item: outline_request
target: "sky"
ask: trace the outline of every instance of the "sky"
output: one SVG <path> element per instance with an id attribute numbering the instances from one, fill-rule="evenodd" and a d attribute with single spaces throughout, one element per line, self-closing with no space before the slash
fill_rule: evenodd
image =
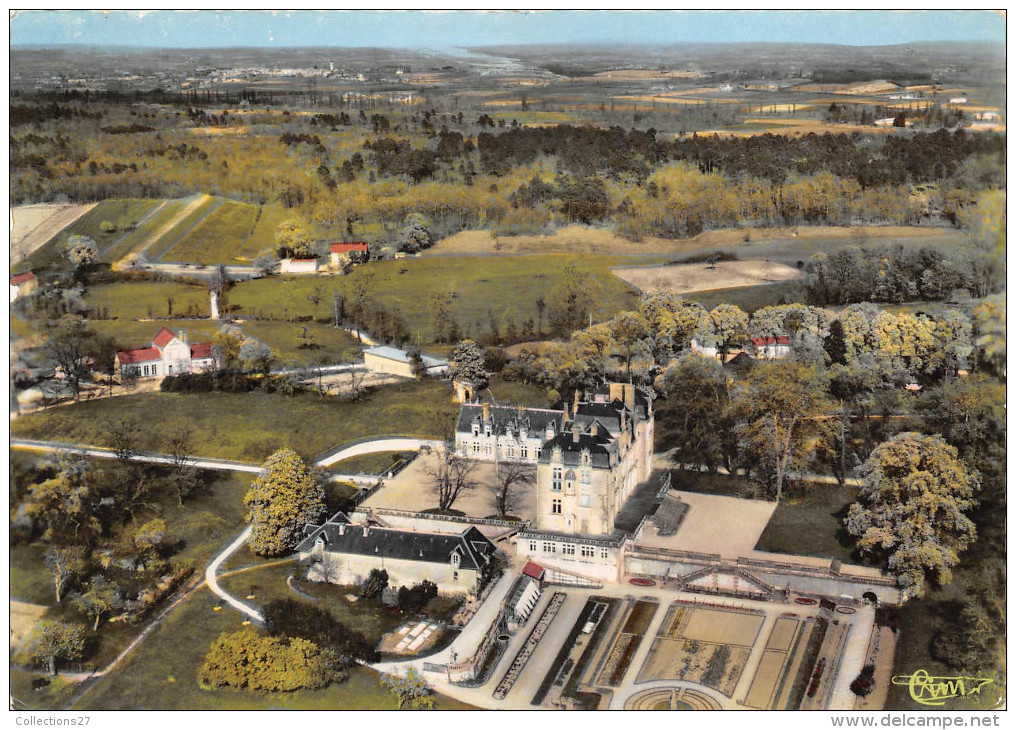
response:
<path id="1" fill-rule="evenodd" d="M 500 12 L 352 11 L 80 11 L 21 11 L 10 23 L 11 46 L 61 44 L 182 48 L 217 47 L 295 47 L 304 46 L 430 48 L 488 45 L 554 43 L 799 42 L 853 45 L 879 45 L 926 41 L 952 41 L 1005 42 L 1005 18 L 991 11 L 646 11 L 504 11 Z"/>

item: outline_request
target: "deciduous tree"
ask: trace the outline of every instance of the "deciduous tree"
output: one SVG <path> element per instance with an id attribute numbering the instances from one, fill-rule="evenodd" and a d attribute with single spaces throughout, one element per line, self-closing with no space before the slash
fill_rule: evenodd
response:
<path id="1" fill-rule="evenodd" d="M 974 496 L 979 487 L 978 479 L 958 457 L 956 450 L 939 435 L 928 436 L 912 432 L 905 432 L 878 446 L 860 469 L 864 482 L 857 502 L 851 506 L 845 523 L 849 532 L 856 537 L 858 550 L 885 560 L 889 569 L 898 579 L 906 595 L 916 597 L 924 595 L 928 577 L 942 585 L 949 583 L 960 555 L 976 538 L 975 524 L 965 515 L 976 505 Z"/>
<path id="2" fill-rule="evenodd" d="M 292 550 L 302 538 L 302 529 L 305 524 L 314 522 L 321 517 L 325 506 L 324 491 L 317 476 L 292 449 L 284 448 L 271 455 L 263 466 L 264 472 L 252 484 L 244 499 L 247 512 L 245 519 L 253 528 L 249 543 L 255 553 L 262 556 L 275 556 L 282 555 Z"/>
<path id="3" fill-rule="evenodd" d="M 80 626 L 52 619 L 42 619 L 33 628 L 25 640 L 25 653 L 35 661 L 44 662 L 55 677 L 60 662 L 77 660 L 82 657 L 85 649 L 86 641 L 85 631 Z"/>
<path id="4" fill-rule="evenodd" d="M 483 355 L 478 345 L 472 339 L 467 339 L 460 342 L 456 347 L 450 360 L 449 374 L 453 379 L 469 381 L 474 384 L 476 392 L 486 388 L 489 383 L 489 375 L 486 370 Z"/>

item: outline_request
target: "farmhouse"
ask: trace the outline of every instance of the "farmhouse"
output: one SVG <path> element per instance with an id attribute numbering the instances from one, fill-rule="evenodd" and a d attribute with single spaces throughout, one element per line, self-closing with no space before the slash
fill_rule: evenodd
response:
<path id="1" fill-rule="evenodd" d="M 216 366 L 211 342 L 189 344 L 186 331 L 182 330 L 175 334 L 163 326 L 152 339 L 150 347 L 128 349 L 119 351 L 116 356 L 116 365 L 121 379 L 126 375 L 132 375 L 136 377 L 152 377 L 213 370 Z"/>
<path id="2" fill-rule="evenodd" d="M 460 455 L 484 461 L 514 460 L 537 464 L 544 442 L 554 438 L 563 426 L 565 415 L 564 411 L 491 404 L 467 404 L 461 407 L 456 427 L 455 447 Z"/>
<path id="3" fill-rule="evenodd" d="M 28 271 L 10 277 L 11 297 L 11 301 L 18 297 L 23 297 L 28 295 L 37 290 L 39 285 L 38 278 L 33 271 Z"/>
<path id="4" fill-rule="evenodd" d="M 301 274 L 310 274 L 318 272 L 318 262 L 316 258 L 285 258 L 280 260 L 280 273 Z"/>
<path id="5" fill-rule="evenodd" d="M 367 368 L 372 371 L 407 377 L 416 377 L 413 367 L 412 356 L 404 350 L 388 346 L 378 346 L 364 351 L 364 362 Z M 420 355 L 420 362 L 425 376 L 432 377 L 440 377 L 447 374 L 449 366 L 448 360 Z"/>
<path id="6" fill-rule="evenodd" d="M 476 594 L 482 589 L 492 572 L 496 547 L 472 525 L 459 534 L 423 532 L 364 524 L 353 524 L 343 513 L 338 513 L 320 526 L 308 525 L 305 529 L 306 538 L 296 547 L 301 562 L 309 566 L 308 579 L 339 584 L 356 584 L 366 579 L 372 569 L 387 570 L 389 585 L 393 587 L 409 586 L 426 579 L 436 584 L 440 592 Z"/>
<path id="7" fill-rule="evenodd" d="M 789 337 L 784 336 L 755 337 L 750 340 L 754 348 L 755 354 L 755 358 L 761 360 L 766 360 L 783 359 L 791 355 L 791 349 Z"/>
<path id="8" fill-rule="evenodd" d="M 337 242 L 330 245 L 330 264 L 334 267 L 343 267 L 348 264 L 362 263 L 368 259 L 368 244 L 364 242 Z"/>

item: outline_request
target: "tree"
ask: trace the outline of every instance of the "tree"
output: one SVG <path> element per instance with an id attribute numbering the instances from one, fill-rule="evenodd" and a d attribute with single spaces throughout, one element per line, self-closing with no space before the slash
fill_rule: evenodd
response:
<path id="1" fill-rule="evenodd" d="M 281 222 L 277 229 L 275 237 L 279 258 L 298 257 L 303 257 L 311 255 L 307 243 L 308 233 L 306 225 L 301 221 L 294 218 L 290 218 Z"/>
<path id="2" fill-rule="evenodd" d="M 414 709 L 432 708 L 434 703 L 432 696 L 432 690 L 424 678 L 414 667 L 410 667 L 404 675 L 385 673 L 381 675 L 380 681 L 398 700 L 398 709 L 400 710 L 407 704 Z"/>
<path id="3" fill-rule="evenodd" d="M 459 338 L 459 325 L 451 311 L 452 295 L 445 291 L 438 291 L 431 294 L 429 304 L 432 319 L 434 342 L 450 342 Z"/>
<path id="4" fill-rule="evenodd" d="M 318 306 L 323 299 L 325 294 L 325 287 L 321 284 L 317 284 L 307 296 L 308 301 L 312 304 L 314 313 L 314 318 L 316 321 Z"/>
<path id="5" fill-rule="evenodd" d="M 55 599 L 57 603 L 61 602 L 67 584 L 88 570 L 88 550 L 80 546 L 61 547 L 53 545 L 47 549 L 44 560 L 52 575 L 54 588 Z"/>
<path id="6" fill-rule="evenodd" d="M 967 549 L 977 536 L 974 524 L 964 513 L 975 507 L 974 493 L 979 489 L 978 477 L 958 458 L 956 450 L 939 435 L 929 436 L 906 431 L 878 446 L 860 469 L 864 482 L 857 501 L 851 505 L 845 523 L 860 552 L 885 559 L 889 569 L 897 578 L 907 597 L 920 597 L 925 593 L 926 579 L 931 578 L 941 585 L 949 583 L 960 553 Z"/>
<path id="7" fill-rule="evenodd" d="M 273 601 L 266 605 L 264 611 L 265 620 L 273 635 L 306 639 L 325 649 L 330 649 L 343 658 L 371 662 L 380 661 L 380 654 L 364 636 L 340 623 L 327 609 L 312 605 L 305 602 L 288 598 Z"/>
<path id="8" fill-rule="evenodd" d="M 824 348 L 832 364 L 846 364 L 846 344 L 844 330 L 842 322 L 837 318 L 830 325 L 830 331 L 824 342 Z"/>
<path id="9" fill-rule="evenodd" d="M 165 430 L 163 438 L 164 450 L 171 458 L 173 469 L 169 478 L 169 482 L 177 496 L 178 504 L 182 506 L 185 499 L 196 490 L 197 475 L 192 463 L 193 441 L 190 429 L 186 424 L 178 424 Z"/>
<path id="10" fill-rule="evenodd" d="M 715 471 L 724 455 L 731 452 L 732 430 L 729 415 L 730 400 L 726 374 L 718 361 L 712 358 L 705 358 L 693 353 L 687 353 L 672 367 L 667 369 L 655 382 L 666 400 L 666 406 L 658 409 L 657 419 L 660 439 L 666 445 L 675 445 L 674 461 L 695 468 L 702 464 L 711 472 Z"/>
<path id="11" fill-rule="evenodd" d="M 398 250 L 408 253 L 415 253 L 433 245 L 433 239 L 427 219 L 421 214 L 414 213 L 407 216 L 405 223 L 398 236 Z"/>
<path id="12" fill-rule="evenodd" d="M 240 327 L 228 323 L 222 325 L 212 338 L 213 345 L 212 349 L 216 363 L 219 368 L 228 372 L 235 372 L 241 370 L 242 360 L 240 352 L 245 338 Z"/>
<path id="13" fill-rule="evenodd" d="M 425 469 L 425 473 L 429 476 L 431 489 L 436 493 L 438 504 L 438 509 L 443 511 L 451 510 L 454 503 L 462 492 L 474 489 L 478 485 L 472 476 L 478 467 L 477 463 L 459 456 L 455 452 L 453 444 L 446 444 L 436 466 Z"/>
<path id="14" fill-rule="evenodd" d="M 289 552 L 300 542 L 303 525 L 314 522 L 320 518 L 325 508 L 324 491 L 317 476 L 292 449 L 284 448 L 271 455 L 263 466 L 263 473 L 252 484 L 244 499 L 247 512 L 245 520 L 254 527 L 248 543 L 256 554 L 263 556 L 278 556 Z"/>
<path id="15" fill-rule="evenodd" d="M 109 423 L 106 430 L 106 445 L 111 449 L 118 460 L 124 463 L 131 461 L 138 452 L 140 443 L 139 437 L 141 426 L 136 419 L 128 415 L 122 415 Z"/>
<path id="16" fill-rule="evenodd" d="M 482 352 L 476 342 L 469 338 L 460 342 L 455 349 L 450 360 L 449 375 L 456 380 L 464 380 L 473 383 L 477 392 L 489 386 L 489 375 L 486 371 Z"/>
<path id="17" fill-rule="evenodd" d="M 66 247 L 66 254 L 68 259 L 76 268 L 85 267 L 92 264 L 99 255 L 99 250 L 97 245 L 90 237 L 79 235 L 73 235 L 67 240 Z"/>
<path id="18" fill-rule="evenodd" d="M 25 653 L 35 661 L 45 663 L 53 675 L 57 675 L 57 667 L 59 662 L 75 660 L 82 657 L 86 643 L 85 631 L 79 626 L 52 619 L 42 619 L 35 626 L 25 639 Z"/>
<path id="19" fill-rule="evenodd" d="M 1006 292 L 985 298 L 974 310 L 974 324 L 977 337 L 975 343 L 981 358 L 992 366 L 994 370 L 1004 379 L 1006 374 Z"/>
<path id="20" fill-rule="evenodd" d="M 517 489 L 535 484 L 535 469 L 530 465 L 522 461 L 512 460 L 503 460 L 499 458 L 495 462 L 495 478 L 493 488 L 496 509 L 498 516 L 503 517 L 512 514 L 516 506 Z"/>
<path id="21" fill-rule="evenodd" d="M 109 392 L 112 393 L 113 377 L 117 370 L 116 355 L 120 348 L 115 339 L 105 335 L 95 335 L 84 342 L 84 354 L 91 365 L 91 369 L 106 376 L 109 387 Z"/>
<path id="22" fill-rule="evenodd" d="M 70 457 L 61 457 L 57 463 L 57 473 L 49 479 L 29 487 L 29 495 L 25 505 L 26 514 L 46 527 L 42 538 L 58 544 L 81 544 L 87 542 L 101 531 L 101 525 L 97 516 L 100 498 L 95 487 L 95 475 L 87 461 Z"/>
<path id="23" fill-rule="evenodd" d="M 727 304 L 721 304 L 709 312 L 710 323 L 717 342 L 717 346 L 724 360 L 728 350 L 742 341 L 747 334 L 748 316 L 745 312 L 735 305 Z"/>
<path id="24" fill-rule="evenodd" d="M 94 335 L 88 330 L 84 319 L 74 314 L 64 314 L 51 331 L 44 349 L 46 355 L 63 375 L 74 394 L 75 400 L 79 396 L 82 382 L 90 377 L 91 371 L 88 365 L 90 349 L 90 342 Z"/>
<path id="25" fill-rule="evenodd" d="M 634 357 L 647 353 L 648 348 L 646 344 L 651 335 L 643 318 L 636 312 L 621 312 L 610 321 L 611 334 L 616 352 L 625 363 L 625 371 L 629 381 L 632 382 L 632 374 L 631 365 Z"/>
<path id="26" fill-rule="evenodd" d="M 94 619 L 93 626 L 93 631 L 97 631 L 101 620 L 104 615 L 113 609 L 116 603 L 117 593 L 116 586 L 106 582 L 102 576 L 96 576 L 89 583 L 84 591 L 71 597 L 72 605 L 90 618 Z"/>
<path id="27" fill-rule="evenodd" d="M 785 480 L 795 461 L 803 456 L 813 437 L 825 428 L 823 422 L 815 418 L 829 410 L 825 395 L 826 377 L 818 368 L 794 362 L 768 362 L 757 365 L 748 377 L 747 386 L 738 398 L 735 407 L 739 440 L 743 450 L 754 457 L 765 479 L 772 484 L 777 502 L 781 499 Z"/>
<path id="28" fill-rule="evenodd" d="M 262 341 L 255 338 L 245 338 L 240 348 L 238 355 L 244 371 L 263 374 L 268 374 L 275 357 L 270 347 Z"/>
<path id="29" fill-rule="evenodd" d="M 361 597 L 368 600 L 374 598 L 379 597 L 388 586 L 388 574 L 386 570 L 374 568 L 369 573 L 367 577 L 360 586 L 360 593 Z"/>
<path id="30" fill-rule="evenodd" d="M 199 679 L 204 685 L 236 687 L 262 691 L 291 691 L 324 687 L 339 676 L 334 654 L 305 639 L 265 636 L 249 627 L 236 632 L 221 634 L 211 647 L 199 672 Z"/>
<path id="31" fill-rule="evenodd" d="M 417 614 L 423 610 L 429 601 L 438 596 L 438 590 L 436 584 L 424 579 L 422 582 L 411 587 L 401 586 L 398 590 L 398 604 L 401 611 L 406 614 L 411 615 Z"/>

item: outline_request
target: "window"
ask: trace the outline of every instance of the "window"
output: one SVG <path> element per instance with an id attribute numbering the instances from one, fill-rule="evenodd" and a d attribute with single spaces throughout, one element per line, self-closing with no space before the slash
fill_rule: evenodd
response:
<path id="1" fill-rule="evenodd" d="M 528 458 L 528 447 L 526 446 L 522 446 L 521 449 L 521 456 L 524 460 Z"/>
<path id="2" fill-rule="evenodd" d="M 575 546 L 572 544 L 567 544 L 567 543 L 562 546 L 562 553 L 565 555 L 575 555 Z"/>
<path id="3" fill-rule="evenodd" d="M 542 453 L 542 448 L 537 448 L 535 458 L 538 459 L 541 457 Z"/>
<path id="4" fill-rule="evenodd" d="M 491 425 L 487 423 L 484 430 L 487 437 L 491 436 Z"/>
<path id="5" fill-rule="evenodd" d="M 544 553 L 556 553 L 556 544 L 551 542 L 543 542 L 542 547 Z"/>
<path id="6" fill-rule="evenodd" d="M 590 463 L 590 455 L 588 451 L 583 451 L 582 456 L 582 464 L 587 465 Z"/>
<path id="7" fill-rule="evenodd" d="M 590 507 L 590 494 L 582 494 L 579 498 L 579 507 Z"/>
<path id="8" fill-rule="evenodd" d="M 491 445 L 488 443 L 484 445 L 484 454 L 489 456 L 492 452 L 492 450 Z"/>
<path id="9" fill-rule="evenodd" d="M 473 442 L 472 445 L 472 450 L 474 454 L 478 454 L 480 451 L 480 446 L 479 442 Z"/>
<path id="10" fill-rule="evenodd" d="M 609 552 L 607 548 L 601 548 L 600 553 L 600 558 L 604 560 L 608 559 L 609 557 Z"/>
<path id="11" fill-rule="evenodd" d="M 556 492 L 560 492 L 562 488 L 561 484 L 562 472 L 561 468 L 556 467 L 552 469 L 552 484 L 551 489 Z"/>
<path id="12" fill-rule="evenodd" d="M 472 434 L 474 437 L 479 435 L 479 425 L 477 424 L 473 424 L 472 427 Z"/>
<path id="13" fill-rule="evenodd" d="M 588 486 L 591 482 L 591 475 L 589 471 L 582 471 L 580 474 L 580 483 Z"/>
<path id="14" fill-rule="evenodd" d="M 453 571 L 453 580 L 456 581 L 458 580 L 459 575 L 458 571 Z"/>
<path id="15" fill-rule="evenodd" d="M 529 550 L 531 553 L 535 553 L 537 549 L 537 542 L 535 541 L 530 541 L 529 544 Z"/>
<path id="16" fill-rule="evenodd" d="M 514 445 L 509 445 L 507 449 L 507 454 L 509 458 L 514 458 L 515 456 L 515 449 Z"/>
<path id="17" fill-rule="evenodd" d="M 592 558 L 594 555 L 594 549 L 592 546 L 584 545 L 581 548 L 581 556 L 587 558 Z"/>
<path id="18" fill-rule="evenodd" d="M 554 499 L 552 502 L 552 508 L 551 513 L 558 515 L 562 514 L 562 500 L 558 499 Z"/>

